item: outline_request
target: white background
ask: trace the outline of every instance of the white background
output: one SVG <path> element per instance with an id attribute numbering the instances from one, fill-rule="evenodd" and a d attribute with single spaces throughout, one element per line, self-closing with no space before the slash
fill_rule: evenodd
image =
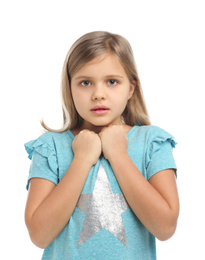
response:
<path id="1" fill-rule="evenodd" d="M 42 251 L 31 243 L 24 223 L 24 210 L 27 194 L 25 187 L 30 163 L 24 148 L 24 143 L 39 136 L 42 132 L 39 120 L 43 117 L 48 125 L 55 128 L 60 128 L 62 119 L 59 92 L 59 86 L 62 66 L 66 54 L 72 43 L 85 33 L 96 30 L 105 30 L 122 35 L 127 38 L 132 45 L 146 101 L 153 125 L 157 125 L 171 133 L 178 143 L 177 148 L 173 151 L 178 167 L 178 186 L 181 204 L 181 209 L 177 231 L 171 239 L 165 242 L 157 242 L 158 260 L 205 259 L 204 246 L 205 193 L 204 184 L 205 179 L 204 162 L 204 131 L 205 43 L 204 35 L 205 29 L 205 12 L 204 1 L 195 0 L 191 1 L 173 0 L 137 1 L 131 0 L 75 1 L 49 0 L 21 1 L 8 0 L 0 2 L 0 46 L 0 87 L 1 137 L 1 186 L 0 190 L 1 208 L 0 227 L 1 239 L 0 259 L 26 259 L 33 260 L 40 259 Z"/>

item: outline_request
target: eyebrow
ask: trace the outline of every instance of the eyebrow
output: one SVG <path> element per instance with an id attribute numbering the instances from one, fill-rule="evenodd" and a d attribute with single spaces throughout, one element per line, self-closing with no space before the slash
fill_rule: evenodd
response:
<path id="1" fill-rule="evenodd" d="M 114 74 L 105 76 L 107 78 L 114 78 L 112 77 L 124 78 L 120 75 L 115 74 L 117 75 L 115 75 Z M 75 80 L 83 78 L 90 79 L 94 78 L 93 77 L 85 76 L 81 76 L 77 77 L 76 78 L 74 77 Z"/>

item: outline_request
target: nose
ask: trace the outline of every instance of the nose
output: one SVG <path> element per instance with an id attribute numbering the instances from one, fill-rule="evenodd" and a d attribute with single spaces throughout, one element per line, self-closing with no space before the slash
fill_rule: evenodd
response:
<path id="1" fill-rule="evenodd" d="M 99 84 L 95 86 L 93 90 L 92 96 L 92 100 L 105 100 L 107 96 L 106 91 L 104 86 L 100 84 Z"/>

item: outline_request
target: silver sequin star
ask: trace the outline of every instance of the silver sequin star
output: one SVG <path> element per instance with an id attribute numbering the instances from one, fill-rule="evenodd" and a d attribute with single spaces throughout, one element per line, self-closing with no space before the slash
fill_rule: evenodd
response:
<path id="1" fill-rule="evenodd" d="M 117 194 L 112 191 L 107 175 L 102 165 L 100 165 L 98 174 L 93 192 L 89 194 L 82 194 L 77 204 L 77 206 L 80 210 L 86 214 L 85 218 L 78 243 L 78 247 L 80 246 L 99 231 L 104 228 L 112 234 L 118 239 L 127 247 L 127 242 L 125 230 L 121 215 L 122 213 L 126 211 L 129 207 L 122 193 Z"/>

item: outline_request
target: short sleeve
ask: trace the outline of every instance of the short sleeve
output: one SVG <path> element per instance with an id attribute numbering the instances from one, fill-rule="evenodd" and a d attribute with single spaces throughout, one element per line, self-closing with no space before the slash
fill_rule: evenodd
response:
<path id="1" fill-rule="evenodd" d="M 148 147 L 146 154 L 146 164 L 147 178 L 148 180 L 155 174 L 160 171 L 168 169 L 174 169 L 176 174 L 177 169 L 175 161 L 173 155 L 172 151 L 175 147 L 177 143 L 174 140 L 173 136 L 172 136 L 168 133 L 165 131 L 159 128 L 156 129 L 158 130 L 154 132 L 152 139 Z"/>
<path id="2" fill-rule="evenodd" d="M 56 152 L 55 153 L 54 145 L 53 147 L 42 139 L 38 137 L 38 139 L 30 141 L 24 145 L 26 150 L 28 154 L 28 158 L 31 159 L 31 163 L 29 173 L 28 182 L 26 187 L 28 190 L 30 179 L 35 178 L 41 178 L 46 179 L 52 182 L 57 185 L 59 181 L 58 180 L 58 168 Z"/>

